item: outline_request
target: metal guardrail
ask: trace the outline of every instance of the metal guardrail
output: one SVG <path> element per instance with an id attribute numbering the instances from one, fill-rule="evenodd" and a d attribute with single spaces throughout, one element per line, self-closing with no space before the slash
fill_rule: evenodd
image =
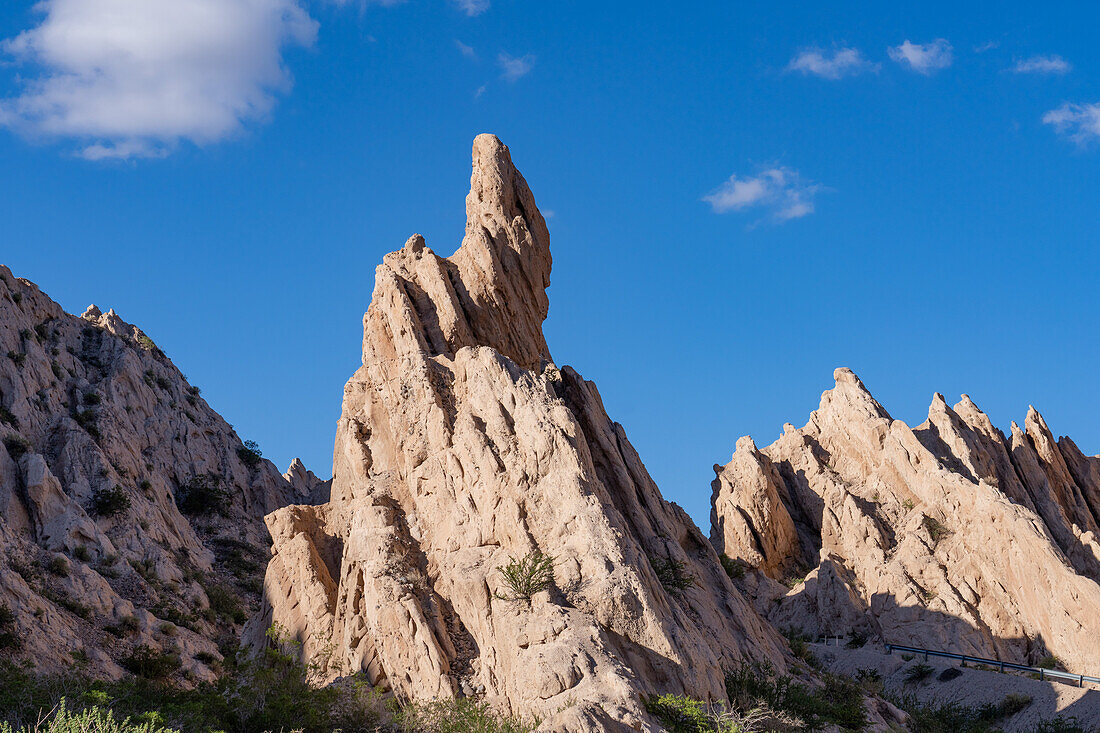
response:
<path id="1" fill-rule="evenodd" d="M 885 643 L 886 654 L 891 654 L 895 650 L 902 652 L 924 655 L 925 662 L 931 656 L 952 659 L 995 667 L 1002 672 L 1006 670 L 1020 671 L 1038 674 L 1040 680 L 1053 680 L 1077 683 L 1080 688 L 1087 682 L 1100 684 L 1100 677 L 1095 677 L 1024 665 L 940 651 L 905 646 Z"/>

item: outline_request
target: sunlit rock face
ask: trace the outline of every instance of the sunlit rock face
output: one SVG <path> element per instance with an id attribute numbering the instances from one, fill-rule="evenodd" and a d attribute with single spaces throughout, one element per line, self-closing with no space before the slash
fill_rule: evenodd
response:
<path id="1" fill-rule="evenodd" d="M 251 599 L 254 604 L 268 549 L 263 514 L 289 503 L 306 501 L 321 482 L 307 472 L 284 479 L 271 463 L 248 451 L 235 433 L 142 330 L 92 306 L 80 317 L 68 314 L 33 284 L 0 266 L 0 604 L 12 610 L 19 647 L 10 651 L 40 671 L 66 670 L 78 663 L 89 673 L 113 677 L 123 674 L 120 662 L 141 645 L 181 657 L 182 670 L 191 679 L 213 679 L 209 664 L 220 658 L 213 638 L 237 631 Z M 211 609 L 207 592 L 218 589 L 220 612 Z"/>
<path id="2" fill-rule="evenodd" d="M 1053 653 L 1070 669 L 1088 673 L 1100 659 L 1100 527 L 1100 457 L 1085 457 L 1068 437 L 1055 441 L 1042 416 L 1030 408 L 1023 431 L 1015 423 L 1006 438 L 966 395 L 952 408 L 936 393 L 926 422 L 914 429 L 891 417 L 850 370 L 837 369 L 834 388 L 823 393 L 820 405 L 801 430 L 788 425 L 780 439 L 762 450 L 743 438 L 729 464 L 715 469 L 712 540 L 721 551 L 760 571 L 744 578 L 758 606 L 778 628 L 797 627 L 811 633 L 867 633 L 891 642 L 1033 664 Z"/>
<path id="3" fill-rule="evenodd" d="M 543 335 L 551 263 L 549 234 L 529 189 L 500 140 L 484 134 L 475 140 L 465 239 L 453 257 L 438 257 L 419 235 L 383 259 L 364 324 L 363 364 L 347 384 L 336 438 L 331 502 L 319 507 L 287 507 L 267 517 L 275 549 L 266 580 L 269 618 L 301 640 L 307 657 L 327 665 L 329 677 L 361 670 L 405 699 L 477 695 L 501 709 L 542 719 L 544 731 L 660 730 L 640 705 L 639 693 L 684 692 L 703 699 L 724 699 L 723 671 L 748 655 L 785 668 L 783 642 L 733 586 L 709 542 L 678 506 L 664 501 L 620 425 L 609 420 L 595 386 L 569 368 L 555 366 Z M 500 570 L 508 561 L 538 551 L 554 557 L 552 586 L 516 601 Z"/>

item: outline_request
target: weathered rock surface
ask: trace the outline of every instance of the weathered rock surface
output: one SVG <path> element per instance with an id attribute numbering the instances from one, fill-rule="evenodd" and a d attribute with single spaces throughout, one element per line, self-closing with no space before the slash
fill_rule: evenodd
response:
<path id="1" fill-rule="evenodd" d="M 92 306 L 80 317 L 70 315 L 32 284 L 0 266 L 0 604 L 12 610 L 19 648 L 2 651 L 30 659 L 41 672 L 85 664 L 90 672 L 112 676 L 121 674 L 120 662 L 140 645 L 181 656 L 183 672 L 195 680 L 213 677 L 206 661 L 219 657 L 214 638 L 238 629 L 249 596 L 255 599 L 268 545 L 262 515 L 288 503 L 306 501 L 321 482 L 303 469 L 284 478 L 270 463 L 245 450 L 240 439 L 141 330 Z"/>
<path id="2" fill-rule="evenodd" d="M 747 655 L 785 668 L 784 643 L 734 587 L 709 542 L 679 507 L 664 501 L 620 425 L 609 420 L 595 386 L 570 368 L 555 366 L 542 333 L 551 264 L 548 230 L 524 179 L 514 168 L 507 148 L 493 136 L 483 135 L 475 140 L 465 239 L 453 257 L 438 257 L 418 235 L 382 260 L 364 326 L 363 364 L 347 384 L 334 452 L 334 476 L 329 504 L 281 508 L 266 518 L 275 544 L 265 583 L 269 617 L 303 642 L 306 656 L 327 666 L 328 677 L 360 670 L 406 699 L 476 695 L 499 707 L 524 716 L 540 716 L 544 731 L 659 730 L 640 705 L 640 693 L 683 692 L 704 699 L 724 699 L 723 672 Z M 511 600 L 500 570 L 508 561 L 538 551 L 554 557 L 554 583 L 528 599 Z"/>
<path id="3" fill-rule="evenodd" d="M 715 468 L 713 541 L 723 552 L 760 570 L 744 579 L 758 606 L 778 628 L 800 628 L 811 634 L 865 632 L 892 642 L 1033 664 L 1053 653 L 1072 671 L 1095 674 L 1100 668 L 1100 546 L 1097 541 L 1100 512 L 1100 457 L 1085 457 L 1067 437 L 1056 441 L 1040 415 L 1031 408 L 1023 430 L 1014 424 L 1007 439 L 965 394 L 954 409 L 936 394 L 925 423 L 913 429 L 890 416 L 849 369 L 837 369 L 834 388 L 824 393 L 819 407 L 801 430 L 787 425 L 779 440 L 761 451 L 743 438 L 728 466 Z"/>

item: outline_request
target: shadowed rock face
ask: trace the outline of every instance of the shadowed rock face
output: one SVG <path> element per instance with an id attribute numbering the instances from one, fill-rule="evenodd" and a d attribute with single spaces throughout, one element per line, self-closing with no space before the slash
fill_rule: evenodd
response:
<path id="1" fill-rule="evenodd" d="M 118 661 L 141 643 L 181 655 L 184 669 L 201 679 L 212 679 L 212 671 L 193 656 L 202 651 L 218 657 L 214 636 L 234 629 L 234 622 L 202 613 L 210 604 L 200 580 L 247 598 L 249 581 L 254 587 L 267 551 L 262 515 L 288 503 L 304 501 L 319 481 L 305 473 L 288 481 L 266 460 L 242 460 L 240 439 L 141 330 L 92 306 L 80 318 L 69 314 L 33 285 L 0 265 L 0 603 L 13 610 L 22 654 L 41 671 L 69 669 L 75 658 L 87 655 L 89 672 L 109 676 L 122 674 Z M 219 509 L 194 515 L 181 514 L 176 501 L 197 478 L 209 491 L 203 496 L 222 496 Z M 167 620 L 178 621 L 177 634 L 162 633 Z"/>
<path id="2" fill-rule="evenodd" d="M 1031 408 L 1023 431 L 1014 423 L 1007 439 L 965 394 L 953 409 L 936 393 L 926 423 L 913 429 L 891 417 L 850 370 L 836 370 L 836 386 L 822 395 L 820 406 L 801 430 L 786 425 L 783 436 L 762 451 L 742 438 L 730 463 L 715 469 L 712 540 L 720 550 L 762 571 L 747 578 L 758 605 L 780 629 L 789 626 L 815 633 L 869 632 L 892 642 L 1031 663 L 1053 653 L 1073 671 L 1095 673 L 1100 655 L 1100 542 L 1100 458 L 1085 457 L 1067 437 L 1055 441 L 1041 416 Z M 776 581 L 800 577 L 810 571 L 791 591 Z"/>
<path id="3" fill-rule="evenodd" d="M 439 258 L 418 235 L 384 258 L 364 324 L 363 364 L 347 384 L 335 447 L 332 501 L 319 507 L 287 507 L 267 517 L 275 547 L 265 584 L 270 618 L 303 641 L 305 655 L 328 664 L 329 677 L 360 670 L 406 699 L 476 695 L 517 714 L 540 716 L 543 730 L 659 730 L 640 707 L 639 692 L 685 692 L 703 699 L 724 699 L 723 671 L 747 655 L 785 667 L 782 641 L 732 586 L 709 542 L 679 507 L 664 501 L 620 425 L 609 420 L 596 388 L 573 370 L 554 365 L 542 333 L 550 271 L 549 235 L 530 191 L 500 140 L 484 134 L 475 140 L 465 239 L 453 257 Z M 554 557 L 554 584 L 526 600 L 510 600 L 499 568 L 536 550 Z M 695 582 L 680 590 L 664 587 L 656 570 Z"/>

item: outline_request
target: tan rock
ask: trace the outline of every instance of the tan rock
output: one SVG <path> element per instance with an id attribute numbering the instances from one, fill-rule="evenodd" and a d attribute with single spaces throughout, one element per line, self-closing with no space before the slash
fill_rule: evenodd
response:
<path id="1" fill-rule="evenodd" d="M 774 625 L 830 634 L 868 631 L 890 642 L 1031 663 L 1053 653 L 1072 670 L 1088 673 L 1100 658 L 1100 592 L 1096 532 L 1097 460 L 1083 457 L 1068 438 L 1057 444 L 1040 415 L 1031 409 L 1023 431 L 1016 424 L 1007 440 L 965 394 L 953 409 L 935 394 L 927 422 L 914 429 L 890 417 L 849 369 L 837 369 L 834 388 L 822 394 L 821 404 L 802 429 L 790 430 L 762 451 L 758 464 L 770 463 L 780 480 L 774 487 L 796 527 L 801 555 L 790 545 L 790 563 L 816 566 L 805 579 L 781 596 L 771 584 L 754 581 L 750 586 Z M 715 518 L 726 523 L 741 504 L 721 501 L 726 495 L 760 495 L 760 472 L 745 471 L 745 457 L 718 471 Z M 723 538 L 727 553 L 749 560 L 760 555 L 756 545 L 728 532 Z M 757 537 L 785 536 L 784 513 L 769 508 L 773 526 L 753 524 Z M 774 574 L 775 556 L 755 561 L 760 570 Z"/>
<path id="2" fill-rule="evenodd" d="M 363 365 L 346 385 L 335 448 L 332 502 L 317 508 L 287 507 L 267 517 L 275 548 L 265 587 L 270 619 L 303 641 L 311 659 L 329 663 L 329 677 L 361 669 L 405 699 L 475 695 L 516 714 L 541 717 L 545 731 L 659 730 L 640 705 L 639 693 L 684 692 L 706 700 L 724 698 L 723 671 L 747 655 L 786 667 L 782 641 L 732 586 L 710 544 L 680 508 L 664 501 L 621 427 L 608 418 L 595 387 L 570 368 L 554 366 L 542 333 L 551 260 L 546 225 L 506 148 L 492 135 L 475 139 L 465 240 L 453 257 L 439 258 L 418 235 L 383 259 L 364 324 Z M 536 550 L 554 557 L 553 584 L 526 600 L 509 600 L 500 568 Z M 683 587 L 663 586 L 657 571 Z"/>

